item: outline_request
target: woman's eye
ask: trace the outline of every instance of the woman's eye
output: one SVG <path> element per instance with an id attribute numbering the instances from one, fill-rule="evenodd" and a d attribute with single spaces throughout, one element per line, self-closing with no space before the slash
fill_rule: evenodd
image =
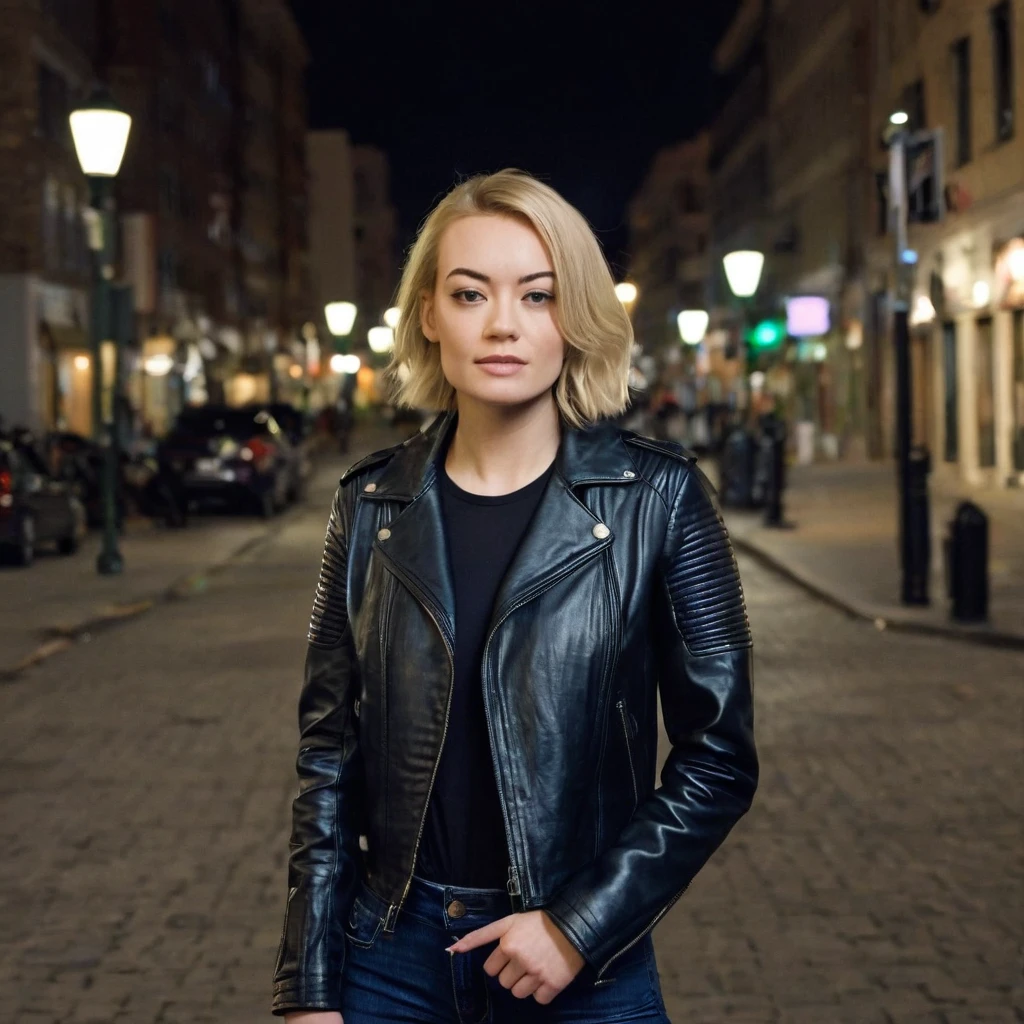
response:
<path id="1" fill-rule="evenodd" d="M 541 291 L 532 291 L 525 296 L 529 300 L 530 304 L 540 305 L 546 302 L 555 299 L 553 295 L 549 293 Z"/>
<path id="2" fill-rule="evenodd" d="M 463 301 L 470 302 L 475 302 L 477 299 L 483 297 L 479 291 L 471 289 L 466 289 L 461 291 L 454 293 L 454 297 Z"/>

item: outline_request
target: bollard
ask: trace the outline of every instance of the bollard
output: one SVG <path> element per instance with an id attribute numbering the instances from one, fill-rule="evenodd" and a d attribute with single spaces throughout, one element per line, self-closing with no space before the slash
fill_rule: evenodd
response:
<path id="1" fill-rule="evenodd" d="M 987 620 L 989 591 L 988 570 L 989 527 L 988 518 L 982 509 L 966 500 L 959 505 L 950 526 L 949 545 L 949 588 L 952 601 L 952 619 L 962 622 L 983 622 Z"/>
<path id="2" fill-rule="evenodd" d="M 742 427 L 735 427 L 727 436 L 722 453 L 720 472 L 721 479 L 720 500 L 722 505 L 735 508 L 750 508 L 754 506 L 753 487 L 755 467 L 755 454 L 753 437 Z"/>
<path id="3" fill-rule="evenodd" d="M 783 504 L 783 493 L 785 485 L 785 466 L 786 424 L 774 415 L 765 416 L 762 440 L 765 455 L 767 472 L 764 502 L 765 506 L 765 526 L 780 527 L 784 521 Z"/>

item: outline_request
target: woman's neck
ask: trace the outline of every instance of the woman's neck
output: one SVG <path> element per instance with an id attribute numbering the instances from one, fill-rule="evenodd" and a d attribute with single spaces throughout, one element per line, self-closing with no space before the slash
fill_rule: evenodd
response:
<path id="1" fill-rule="evenodd" d="M 560 422 L 557 406 L 552 395 L 551 400 L 516 409 L 498 408 L 460 399 L 458 405 L 458 423 L 446 457 L 445 469 L 455 484 L 470 493 L 494 496 L 511 493 L 526 486 L 544 473 L 555 459 L 560 441 Z"/>

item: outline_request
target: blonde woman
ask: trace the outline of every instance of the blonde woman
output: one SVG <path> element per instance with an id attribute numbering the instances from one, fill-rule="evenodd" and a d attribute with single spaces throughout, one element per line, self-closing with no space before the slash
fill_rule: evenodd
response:
<path id="1" fill-rule="evenodd" d="M 752 723 L 751 639 L 735 560 L 706 483 L 686 451 L 612 426 L 626 403 L 632 332 L 595 237 L 580 214 L 549 187 L 524 173 L 508 170 L 462 182 L 427 218 L 403 273 L 394 363 L 402 402 L 443 412 L 429 430 L 360 462 L 344 474 L 334 502 L 308 639 L 286 917 L 276 972 L 274 1010 L 296 1024 L 378 1024 L 382 1022 L 667 1021 L 650 934 L 750 805 L 758 775 Z M 659 691 L 671 752 L 656 786 Z"/>

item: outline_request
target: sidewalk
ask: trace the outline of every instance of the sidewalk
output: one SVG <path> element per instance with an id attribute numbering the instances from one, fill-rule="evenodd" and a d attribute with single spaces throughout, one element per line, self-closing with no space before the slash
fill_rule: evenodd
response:
<path id="1" fill-rule="evenodd" d="M 95 569 L 101 540 L 98 531 L 91 531 L 76 555 L 67 557 L 40 551 L 35 564 L 27 570 L 0 567 L 0 684 L 16 678 L 26 669 L 75 642 L 86 641 L 92 633 L 145 612 L 163 602 L 183 598 L 204 588 L 210 574 L 220 570 L 241 554 L 278 531 L 291 515 L 290 511 L 268 521 L 220 514 L 193 516 L 184 530 L 168 530 L 143 519 L 129 521 L 119 543 L 126 567 L 120 576 L 100 576 Z M 383 429 L 364 430 L 354 436 L 351 451 L 340 461 L 331 451 L 318 458 L 313 477 L 353 463 L 370 452 L 398 442 L 413 430 L 400 432 Z"/>
<path id="2" fill-rule="evenodd" d="M 792 468 L 785 493 L 785 518 L 795 529 L 766 529 L 761 513 L 724 509 L 726 521 L 736 548 L 760 558 L 810 590 L 856 617 L 876 622 L 879 628 L 894 628 L 949 635 L 978 642 L 1024 647 L 1024 491 L 970 493 L 965 489 L 931 486 L 932 543 L 931 606 L 923 609 L 902 607 L 899 598 L 900 572 L 897 536 L 896 475 L 892 464 L 839 464 Z M 977 626 L 954 623 L 950 617 L 945 588 L 942 540 L 957 503 L 968 496 L 990 516 L 990 624 Z"/>

